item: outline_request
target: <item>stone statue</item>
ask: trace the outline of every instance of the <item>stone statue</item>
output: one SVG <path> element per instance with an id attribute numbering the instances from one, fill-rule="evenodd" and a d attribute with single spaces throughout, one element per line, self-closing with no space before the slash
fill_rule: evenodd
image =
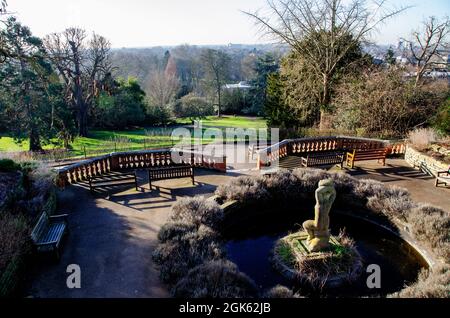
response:
<path id="1" fill-rule="evenodd" d="M 327 180 L 321 180 L 319 183 L 319 187 L 315 193 L 316 200 L 315 211 L 315 219 L 306 221 L 303 223 L 303 227 L 308 234 L 308 239 L 307 241 L 310 252 L 318 252 L 327 248 L 329 245 L 330 234 L 329 229 L 329 212 L 336 198 L 336 191 L 334 187 L 334 181 L 330 179 Z"/>

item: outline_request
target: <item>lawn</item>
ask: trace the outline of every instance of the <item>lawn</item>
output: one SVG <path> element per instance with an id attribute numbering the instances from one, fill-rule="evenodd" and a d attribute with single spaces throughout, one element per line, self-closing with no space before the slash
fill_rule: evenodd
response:
<path id="1" fill-rule="evenodd" d="M 175 126 L 170 128 L 158 128 L 152 127 L 126 131 L 91 130 L 88 137 L 80 137 L 76 138 L 73 144 L 71 153 L 73 156 L 94 155 L 117 151 L 172 147 L 178 140 L 172 140 L 171 135 Z M 252 117 L 226 116 L 221 118 L 213 117 L 209 117 L 202 121 L 202 126 L 203 130 L 211 128 L 223 130 L 227 128 L 242 128 L 246 129 L 251 128 L 258 129 L 267 127 L 264 119 Z M 23 151 L 28 150 L 28 141 L 25 141 L 21 144 L 16 144 L 13 138 L 6 136 L 1 136 L 0 141 L 0 151 Z M 192 128 L 192 123 L 187 119 L 177 120 L 178 127 Z M 53 149 L 59 147 L 52 145 L 46 145 L 44 149 Z M 201 141 L 207 143 L 213 140 L 210 138 L 206 138 Z"/>

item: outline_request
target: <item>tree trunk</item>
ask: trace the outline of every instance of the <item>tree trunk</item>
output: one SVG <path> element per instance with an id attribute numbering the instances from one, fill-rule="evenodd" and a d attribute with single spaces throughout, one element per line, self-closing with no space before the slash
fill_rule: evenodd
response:
<path id="1" fill-rule="evenodd" d="M 83 137 L 87 137 L 88 136 L 87 121 L 87 107 L 83 104 L 81 105 L 80 105 L 78 113 L 78 122 L 79 136 Z"/>
<path id="2" fill-rule="evenodd" d="M 221 115 L 221 88 L 219 83 L 218 90 L 218 116 L 220 119 Z"/>
<path id="3" fill-rule="evenodd" d="M 326 109 L 328 108 L 330 102 L 329 81 L 328 77 L 325 73 L 323 76 L 323 92 L 320 105 L 321 109 L 320 109 L 319 130 L 323 130 L 326 129 L 325 122 Z"/>
<path id="4" fill-rule="evenodd" d="M 29 150 L 33 152 L 37 151 L 41 151 L 42 149 L 39 135 L 36 129 L 33 124 L 33 126 L 30 131 L 29 142 Z"/>
<path id="5" fill-rule="evenodd" d="M 420 64 L 419 66 L 418 64 L 416 73 L 415 86 L 413 87 L 417 88 L 419 85 L 419 84 L 422 79 L 424 72 L 424 68 L 426 67 L 420 67 Z"/>

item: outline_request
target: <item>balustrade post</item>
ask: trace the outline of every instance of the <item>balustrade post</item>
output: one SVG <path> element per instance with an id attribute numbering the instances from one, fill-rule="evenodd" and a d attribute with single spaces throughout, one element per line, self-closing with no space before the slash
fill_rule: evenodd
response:
<path id="1" fill-rule="evenodd" d="M 116 171 L 120 170 L 119 159 L 119 155 L 113 154 L 115 155 L 111 155 L 110 160 L 110 170 L 112 171 Z"/>

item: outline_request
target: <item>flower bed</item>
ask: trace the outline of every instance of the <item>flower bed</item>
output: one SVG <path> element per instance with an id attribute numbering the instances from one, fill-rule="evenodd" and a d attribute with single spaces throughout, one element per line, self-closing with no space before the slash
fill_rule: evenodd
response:
<path id="1" fill-rule="evenodd" d="M 278 218 L 283 216 L 283 206 L 307 206 L 314 202 L 313 195 L 319 181 L 328 178 L 334 179 L 338 195 L 335 206 L 353 207 L 352 211 L 360 211 L 357 216 L 370 219 L 396 233 L 405 232 L 414 240 L 415 246 L 428 253 L 427 259 L 431 266 L 429 272 L 423 272 L 416 283 L 390 296 L 395 297 L 448 297 L 450 293 L 450 263 L 450 239 L 448 235 L 450 228 L 450 216 L 446 212 L 432 206 L 414 203 L 405 189 L 385 186 L 380 182 L 369 180 L 359 180 L 342 173 L 332 173 L 311 169 L 297 169 L 293 173 L 282 171 L 270 177 L 241 177 L 219 187 L 214 198 L 209 200 L 201 197 L 180 200 L 174 206 L 170 220 L 161 230 L 159 234 L 160 243 L 154 254 L 154 260 L 160 267 L 162 280 L 171 287 L 173 295 L 177 297 L 225 297 L 298 296 L 283 287 L 277 286 L 272 290 L 262 291 L 255 288 L 252 280 L 227 261 L 224 249 L 223 231 L 246 218 Z M 201 278 L 207 265 L 214 262 L 214 273 L 228 273 L 213 275 L 206 280 Z M 259 207 L 277 206 L 272 215 L 267 214 L 267 210 Z"/>

